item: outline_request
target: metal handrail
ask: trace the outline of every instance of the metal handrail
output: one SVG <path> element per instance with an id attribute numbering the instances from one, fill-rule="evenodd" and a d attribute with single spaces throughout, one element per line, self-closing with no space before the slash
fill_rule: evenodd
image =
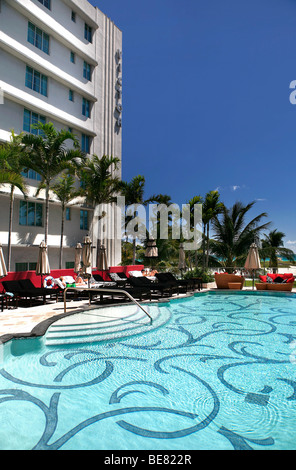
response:
<path id="1" fill-rule="evenodd" d="M 68 290 L 86 292 L 90 293 L 91 292 L 102 292 L 121 293 L 125 295 L 143 311 L 150 319 L 151 325 L 153 320 L 150 314 L 132 297 L 128 292 L 123 289 L 105 288 L 88 288 L 70 287 L 64 289 L 64 313 L 66 313 L 66 294 Z M 90 302 L 90 296 L 89 298 L 89 304 Z"/>

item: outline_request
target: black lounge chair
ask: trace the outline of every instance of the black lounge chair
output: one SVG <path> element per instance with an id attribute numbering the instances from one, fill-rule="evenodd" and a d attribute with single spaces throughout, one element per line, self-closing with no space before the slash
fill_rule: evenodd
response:
<path id="1" fill-rule="evenodd" d="M 144 287 L 148 289 L 152 292 L 158 292 L 163 296 L 166 292 L 168 295 L 172 295 L 174 289 L 169 283 L 165 282 L 154 282 L 148 279 L 144 276 L 142 277 L 130 277 L 129 279 L 129 283 L 135 288 Z"/>
<path id="2" fill-rule="evenodd" d="M 93 274 L 92 276 L 95 280 L 96 281 L 100 283 L 106 283 L 115 282 L 112 280 L 106 281 L 101 275 L 97 274 Z"/>
<path id="3" fill-rule="evenodd" d="M 166 280 L 167 282 L 173 284 L 171 285 L 186 292 L 189 290 L 194 288 L 193 282 L 190 280 L 183 280 L 185 279 L 180 280 L 175 277 L 172 273 L 169 272 L 165 273 L 156 273 L 156 277 L 163 282 Z"/>
<path id="4" fill-rule="evenodd" d="M 151 290 L 146 287 L 137 287 L 129 286 L 131 287 L 126 287 L 114 286 L 116 287 L 108 286 L 102 286 L 102 289 L 104 289 L 104 292 L 98 292 L 94 289 L 86 289 L 86 291 L 90 296 L 90 301 L 94 297 L 100 295 L 100 301 L 104 301 L 103 300 L 104 295 L 111 296 L 113 300 L 115 296 L 116 297 L 125 297 L 124 291 L 130 294 L 132 297 L 141 301 L 144 297 L 148 297 L 149 300 L 151 300 Z M 124 292 L 113 292 L 112 288 L 120 290 Z"/>
<path id="5" fill-rule="evenodd" d="M 124 285 L 119 281 L 105 281 L 100 274 L 93 274 L 93 278 L 98 282 L 103 284 L 104 282 L 105 284 L 106 285 L 102 285 L 102 288 L 110 289 L 115 288 L 122 289 L 127 292 L 133 297 L 142 300 L 143 297 L 147 296 L 151 299 L 151 293 L 150 289 L 145 286 L 126 286 L 126 281 L 124 281 Z M 121 296 L 125 294 L 117 293 L 113 293 L 109 292 L 112 297 L 117 295 Z M 102 300 L 104 294 L 100 294 L 101 300 Z M 111 280 L 110 274 L 109 272 L 108 274 Z M 111 283 L 115 283 L 115 285 L 111 285 Z M 106 295 L 108 295 L 108 292 L 106 292 Z M 94 295 L 96 295 L 95 292 Z"/>
<path id="6" fill-rule="evenodd" d="M 116 282 L 117 286 L 120 288 L 125 287 L 128 281 L 127 277 L 123 277 L 118 275 L 120 273 L 108 273 L 109 278 L 114 282 Z"/>
<path id="7" fill-rule="evenodd" d="M 128 280 L 128 279 L 125 273 L 121 272 L 117 272 L 119 273 L 116 273 L 120 278 L 124 280 Z M 110 272 L 109 274 L 111 274 Z"/>
<path id="8" fill-rule="evenodd" d="M 2 284 L 6 292 L 12 292 L 19 299 L 30 299 L 30 307 L 32 304 L 32 299 L 35 299 L 39 297 L 43 297 L 43 303 L 46 304 L 46 296 L 50 296 L 55 295 L 57 301 L 58 293 L 58 289 L 54 289 L 40 288 L 35 287 L 31 280 L 27 279 L 22 280 L 12 281 L 3 281 Z"/>

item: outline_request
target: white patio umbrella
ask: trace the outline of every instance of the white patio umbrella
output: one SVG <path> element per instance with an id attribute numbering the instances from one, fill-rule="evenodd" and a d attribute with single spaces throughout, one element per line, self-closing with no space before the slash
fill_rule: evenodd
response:
<path id="1" fill-rule="evenodd" d="M 254 288 L 254 275 L 256 270 L 261 268 L 260 258 L 257 245 L 253 242 L 250 247 L 248 255 L 245 263 L 244 268 L 248 270 L 251 270 L 253 275 L 253 290 Z"/>
<path id="2" fill-rule="evenodd" d="M 81 243 L 77 243 L 75 249 L 75 256 L 74 267 L 74 271 L 76 274 L 79 273 L 79 272 L 81 268 L 81 261 L 82 247 Z"/>
<path id="3" fill-rule="evenodd" d="M 43 240 L 40 244 L 39 248 L 39 252 L 37 264 L 36 269 L 36 275 L 41 276 L 41 287 L 42 285 L 42 276 L 45 275 L 49 275 L 50 273 L 50 268 L 47 251 L 47 246 Z"/>
<path id="4" fill-rule="evenodd" d="M 109 266 L 108 267 L 107 260 L 106 249 L 104 245 L 102 243 L 99 247 L 97 257 L 97 269 L 100 271 L 108 270 Z"/>
<path id="5" fill-rule="evenodd" d="M 83 241 L 82 256 L 82 263 L 83 265 L 82 270 L 86 277 L 90 278 L 92 274 L 92 242 L 89 236 L 85 236 Z"/>
<path id="6" fill-rule="evenodd" d="M 158 249 L 156 245 L 156 241 L 153 239 L 149 239 L 147 243 L 147 247 L 145 253 L 145 257 L 152 258 L 157 258 L 158 256 Z"/>
<path id="7" fill-rule="evenodd" d="M 0 278 L 5 277 L 7 275 L 7 271 L 5 262 L 3 254 L 2 244 L 0 244 Z"/>

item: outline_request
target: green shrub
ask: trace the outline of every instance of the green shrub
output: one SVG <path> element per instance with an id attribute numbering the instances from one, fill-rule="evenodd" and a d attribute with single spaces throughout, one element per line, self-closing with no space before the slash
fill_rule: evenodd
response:
<path id="1" fill-rule="evenodd" d="M 183 277 L 186 279 L 191 279 L 189 278 L 197 277 L 202 278 L 202 282 L 205 283 L 213 282 L 214 280 L 214 275 L 209 271 L 202 271 L 202 269 L 200 268 L 196 268 L 194 269 L 186 272 Z"/>

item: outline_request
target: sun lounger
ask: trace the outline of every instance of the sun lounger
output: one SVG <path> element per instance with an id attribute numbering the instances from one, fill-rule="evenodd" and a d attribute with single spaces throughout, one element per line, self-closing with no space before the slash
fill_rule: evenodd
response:
<path id="1" fill-rule="evenodd" d="M 2 281 L 2 284 L 6 292 L 12 292 L 18 299 L 30 299 L 30 307 L 32 304 L 32 300 L 37 298 L 42 297 L 44 305 L 46 301 L 46 297 L 54 295 L 57 301 L 57 295 L 58 293 L 56 289 L 38 288 L 35 287 L 31 280 L 27 279 L 22 280 L 12 281 Z"/>
<path id="2" fill-rule="evenodd" d="M 129 278 L 129 282 L 134 288 L 138 288 L 143 287 L 148 289 L 152 292 L 156 293 L 158 292 L 162 296 L 166 293 L 170 295 L 172 295 L 174 289 L 173 288 L 170 283 L 158 282 L 154 282 L 150 280 L 143 276 L 141 277 L 131 277 Z"/>
<path id="3" fill-rule="evenodd" d="M 180 292 L 180 290 L 184 292 L 185 291 L 186 292 L 191 288 L 193 288 L 193 282 L 190 280 L 180 280 L 175 277 L 172 273 L 168 272 L 164 273 L 156 273 L 156 278 L 162 282 L 167 282 L 171 284 L 174 288 Z"/>
<path id="4" fill-rule="evenodd" d="M 109 278 L 110 276 L 111 281 L 116 282 L 116 285 L 120 288 L 125 287 L 128 281 L 129 280 L 125 277 L 122 277 L 117 274 L 119 273 L 108 273 Z"/>

